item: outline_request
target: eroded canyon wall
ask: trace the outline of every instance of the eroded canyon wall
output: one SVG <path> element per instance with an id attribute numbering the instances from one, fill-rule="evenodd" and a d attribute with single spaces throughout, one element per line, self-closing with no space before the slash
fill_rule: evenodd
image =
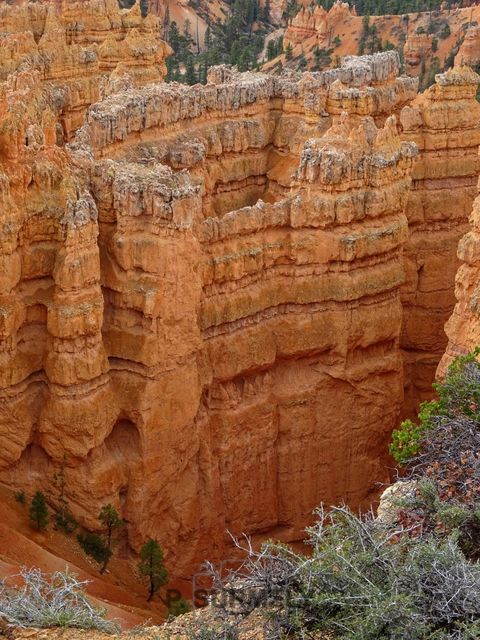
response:
<path id="1" fill-rule="evenodd" d="M 85 0 L 70 2 L 65 0 L 61 3 L 25 3 L 18 6 L 0 5 L 0 82 L 18 70 L 36 70 L 38 79 L 49 94 L 48 100 L 61 125 L 60 134 L 68 140 L 82 124 L 88 107 L 109 93 L 123 86 L 135 85 L 140 86 L 149 82 L 160 81 L 166 76 L 165 59 L 172 49 L 160 38 L 161 25 L 159 19 L 152 16 L 142 17 L 138 3 L 128 10 L 120 10 L 116 0 Z"/>
<path id="2" fill-rule="evenodd" d="M 419 402 L 430 398 L 436 369 L 447 345 L 444 327 L 452 312 L 455 302 L 454 285 L 456 272 L 458 268 L 457 249 L 459 241 L 468 228 L 468 219 L 476 193 L 476 185 L 480 168 L 478 149 L 480 142 L 480 103 L 475 99 L 480 77 L 468 67 L 457 67 L 437 76 L 436 83 L 403 110 L 401 116 L 402 138 L 417 143 L 420 152 L 413 170 L 411 191 L 406 210 L 409 226 L 409 240 L 404 251 L 406 281 L 402 289 L 403 325 L 401 342 L 405 361 L 405 383 L 406 393 L 404 413 L 410 417 L 417 414 Z"/>
<path id="3" fill-rule="evenodd" d="M 54 109 L 41 116 L 49 97 L 31 71 L 11 75 L 1 104 L 6 117 L 1 139 L 4 280 L 2 284 L 2 481 L 10 485 L 49 490 L 54 469 L 65 459 L 68 498 L 77 518 L 94 529 L 99 506 L 112 501 L 127 521 L 129 541 L 136 548 L 148 536 L 159 537 L 177 574 L 193 569 L 206 557 L 223 557 L 228 544 L 225 529 L 297 539 L 316 505 L 346 499 L 354 506 L 368 500 L 376 482 L 385 478 L 384 453 L 403 400 L 403 374 L 399 344 L 402 316 L 400 289 L 403 279 L 402 249 L 408 236 L 405 208 L 416 147 L 398 136 L 395 117 L 387 117 L 415 98 L 417 81 L 398 77 L 398 61 L 394 53 L 345 61 L 343 68 L 322 74 L 275 77 L 259 74 L 239 74 L 227 68 L 213 69 L 205 88 L 155 84 L 110 95 L 89 109 L 85 124 L 66 148 L 59 146 Z"/>
<path id="4" fill-rule="evenodd" d="M 387 442 L 403 408 L 406 360 L 408 400 L 416 403 L 442 352 L 441 323 L 453 306 L 454 244 L 464 231 L 477 165 L 478 109 L 474 97 L 478 77 L 463 68 L 442 76 L 426 95 L 417 99 L 417 80 L 400 76 L 397 53 L 345 58 L 341 67 L 324 73 L 240 74 L 228 67 L 211 68 L 206 87 L 159 83 L 167 50 L 159 40 L 156 20 L 143 20 L 137 8 L 120 12 L 114 1 L 92 0 L 49 7 L 32 5 L 0 11 L 4 43 L 0 92 L 0 199 L 1 230 L 0 327 L 0 481 L 16 488 L 50 490 L 54 471 L 65 461 L 68 501 L 78 520 L 94 530 L 100 506 L 111 501 L 127 522 L 128 540 L 135 550 L 149 536 L 160 539 L 174 575 L 191 572 L 205 559 L 229 555 L 226 530 L 298 540 L 318 503 L 368 504 L 379 481 L 386 480 Z M 427 307 L 437 321 L 425 323 Z"/>
<path id="5" fill-rule="evenodd" d="M 457 302 L 453 313 L 446 325 L 446 332 L 449 340 L 448 345 L 437 371 L 437 377 L 442 378 L 454 358 L 472 351 L 480 345 L 480 314 L 479 295 L 480 273 L 480 196 L 476 197 L 470 219 L 470 228 L 467 234 L 461 239 L 458 249 L 458 258 L 463 262 L 456 275 L 456 284 L 455 291 Z"/>

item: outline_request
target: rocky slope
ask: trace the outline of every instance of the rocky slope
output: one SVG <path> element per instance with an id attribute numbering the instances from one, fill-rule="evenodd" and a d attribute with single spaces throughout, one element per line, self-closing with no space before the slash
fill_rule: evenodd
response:
<path id="1" fill-rule="evenodd" d="M 457 9 L 399 15 L 370 16 L 369 28 L 376 41 L 375 50 L 387 45 L 403 50 L 406 74 L 420 77 L 424 85 L 433 82 L 434 73 L 444 68 L 445 62 L 452 53 L 458 52 L 455 59 L 456 65 L 465 64 L 475 66 L 479 63 L 480 40 L 477 24 L 480 19 L 480 5 Z M 305 57 L 309 69 L 315 66 L 314 48 L 318 48 L 329 52 L 330 63 L 324 56 L 320 61 L 323 66 L 335 66 L 340 58 L 347 54 L 358 54 L 365 31 L 364 16 L 357 16 L 355 10 L 350 8 L 348 3 L 338 0 L 329 11 L 311 2 L 306 2 L 288 24 L 284 34 L 284 51 L 291 45 L 293 58 L 290 62 L 283 55 L 267 63 L 266 68 L 274 68 L 281 59 L 283 66 L 297 67 L 301 54 Z M 369 52 L 369 47 L 373 40 L 372 35 L 364 40 L 365 52 Z"/>

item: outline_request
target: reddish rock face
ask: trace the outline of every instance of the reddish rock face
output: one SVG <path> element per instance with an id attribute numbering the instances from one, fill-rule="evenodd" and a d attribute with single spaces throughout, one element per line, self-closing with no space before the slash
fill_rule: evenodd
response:
<path id="1" fill-rule="evenodd" d="M 396 56 L 390 54 L 346 62 L 344 68 L 321 75 L 278 78 L 214 69 L 206 87 L 153 85 L 112 95 L 90 108 L 85 124 L 67 150 L 56 146 L 55 115 L 40 121 L 40 110 L 27 109 L 20 120 L 8 105 L 45 100 L 43 91 L 32 79 L 19 77 L 7 88 L 2 146 L 4 165 L 4 215 L 16 211 L 4 240 L 3 326 L 2 480 L 47 490 L 54 469 L 66 455 L 69 499 L 78 517 L 93 528 L 100 504 L 113 501 L 129 523 L 129 540 L 136 549 L 146 536 L 159 536 L 178 572 L 188 571 L 204 558 L 225 555 L 225 529 L 253 534 L 274 531 L 286 539 L 299 538 L 317 503 L 347 500 L 354 506 L 368 501 L 377 481 L 385 479 L 386 442 L 399 413 L 403 396 L 400 352 L 402 249 L 407 237 L 405 206 L 416 147 L 399 139 L 394 118 L 385 118 L 415 96 L 416 81 L 397 78 Z M 35 180 L 13 183 L 19 167 Z"/>
<path id="2" fill-rule="evenodd" d="M 457 271 L 455 293 L 458 300 L 453 313 L 446 325 L 446 331 L 449 340 L 448 345 L 437 372 L 439 378 L 443 377 L 449 365 L 456 356 L 466 354 L 480 345 L 480 308 L 479 304 L 480 258 L 479 248 L 480 210 L 480 196 L 474 202 L 473 209 L 470 219 L 470 230 L 460 241 L 458 249 L 458 257 L 463 263 Z"/>
<path id="3" fill-rule="evenodd" d="M 425 159 L 433 143 L 439 180 L 452 180 L 462 199 L 471 187 L 466 168 L 473 162 L 467 142 L 457 142 L 462 159 L 453 173 L 443 151 L 472 130 L 469 109 L 476 78 L 464 71 L 442 78 L 425 98 L 415 103 L 417 80 L 398 76 L 399 65 L 396 53 L 345 59 L 341 68 L 320 74 L 239 74 L 226 67 L 212 68 L 207 86 L 143 84 L 156 73 L 162 75 L 163 54 L 150 47 L 151 28 L 134 13 L 113 13 L 113 4 L 96 0 L 88 5 L 82 29 L 68 31 L 79 5 L 69 3 L 60 15 L 35 8 L 28 16 L 30 27 L 9 31 L 10 54 L 2 59 L 4 81 L 0 87 L 0 364 L 0 480 L 14 487 L 50 491 L 53 473 L 65 459 L 68 501 L 82 524 L 95 529 L 100 506 L 111 501 L 126 519 L 130 545 L 136 550 L 148 536 L 160 539 L 174 576 L 192 571 L 206 558 L 226 557 L 229 543 L 225 531 L 299 540 L 315 505 L 345 500 L 355 507 L 369 503 L 378 482 L 386 479 L 386 445 L 403 405 L 402 327 L 416 326 L 416 304 L 402 306 L 402 285 L 416 246 L 409 234 L 409 218 L 416 230 L 412 204 L 411 173 L 417 171 L 417 191 L 445 183 L 427 183 Z M 81 69 L 71 80 L 72 59 L 96 66 L 90 77 Z M 25 24 L 25 14 L 1 13 L 2 24 Z M 407 280 L 407 293 L 422 302 L 423 287 Z M 445 120 L 442 135 L 430 121 L 440 113 Z M 398 134 L 395 115 L 402 111 L 403 140 Z M 50 52 L 52 64 L 44 68 L 40 50 Z M 86 90 L 91 80 L 102 100 Z M 413 169 L 417 150 L 414 137 L 423 154 Z M 451 226 L 463 215 L 454 209 Z M 433 342 L 440 328 L 432 324 Z M 434 282 L 432 298 L 441 295 Z"/>
<path id="4" fill-rule="evenodd" d="M 475 98 L 480 77 L 467 67 L 458 67 L 438 76 L 435 84 L 403 110 L 401 115 L 402 139 L 416 142 L 420 152 L 412 173 L 413 183 L 406 210 L 409 226 L 409 239 L 404 251 L 404 260 L 406 281 L 402 288 L 403 324 L 401 341 L 405 364 L 405 415 L 416 415 L 418 403 L 431 397 L 431 385 L 434 380 L 436 367 L 446 348 L 447 338 L 443 328 L 452 312 L 455 301 L 454 288 L 455 274 L 458 268 L 457 247 L 460 239 L 468 227 L 468 219 L 476 192 L 476 185 L 480 168 L 478 149 L 480 142 L 480 105 Z"/>

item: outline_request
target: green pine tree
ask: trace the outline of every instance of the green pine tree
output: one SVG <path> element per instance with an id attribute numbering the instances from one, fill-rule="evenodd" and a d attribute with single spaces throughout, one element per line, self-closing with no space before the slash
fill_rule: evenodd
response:
<path id="1" fill-rule="evenodd" d="M 108 556 L 105 557 L 100 573 L 105 573 L 110 558 L 112 554 L 113 536 L 114 530 L 122 528 L 125 524 L 114 507 L 110 504 L 108 504 L 103 506 L 100 512 L 99 517 L 100 522 L 105 526 L 105 547 L 109 552 Z"/>
<path id="2" fill-rule="evenodd" d="M 163 552 L 157 540 L 149 539 L 143 546 L 140 552 L 140 560 L 138 564 L 138 572 L 142 580 L 148 582 L 148 596 L 147 601 L 151 601 L 153 597 L 160 587 L 166 584 L 168 580 L 168 572 L 164 565 L 164 561 Z"/>
<path id="3" fill-rule="evenodd" d="M 112 554 L 111 550 L 107 549 L 105 543 L 98 534 L 88 532 L 83 534 L 81 533 L 77 535 L 77 539 L 80 545 L 86 554 L 92 557 L 95 561 L 103 566 L 108 561 Z"/>
<path id="4" fill-rule="evenodd" d="M 49 520 L 48 510 L 44 494 L 40 491 L 36 491 L 32 499 L 29 512 L 30 521 L 38 531 L 45 530 L 48 524 Z"/>
<path id="5" fill-rule="evenodd" d="M 192 55 L 190 56 L 187 61 L 186 63 L 185 80 L 187 84 L 192 85 L 196 84 L 197 82 L 197 78 L 194 64 Z"/>

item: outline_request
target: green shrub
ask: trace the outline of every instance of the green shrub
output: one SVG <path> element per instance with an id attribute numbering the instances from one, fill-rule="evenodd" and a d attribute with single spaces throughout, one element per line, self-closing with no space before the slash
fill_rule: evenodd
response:
<path id="1" fill-rule="evenodd" d="M 420 452 L 424 440 L 428 438 L 429 431 L 443 421 L 456 419 L 460 416 L 480 422 L 480 367 L 477 361 L 480 351 L 479 347 L 470 354 L 456 358 L 450 366 L 444 381 L 433 385 L 439 399 L 429 402 L 422 403 L 418 418 L 418 424 L 408 420 L 404 421 L 398 429 L 393 431 L 390 452 L 397 463 L 404 465 L 412 461 Z"/>
<path id="2" fill-rule="evenodd" d="M 423 424 L 416 424 L 409 420 L 405 420 L 401 425 L 399 429 L 393 431 L 391 443 L 389 447 L 390 453 L 396 462 L 403 465 L 408 463 L 419 452 L 423 435 L 425 428 Z"/>
<path id="3" fill-rule="evenodd" d="M 456 535 L 459 547 L 468 559 L 475 561 L 480 560 L 480 482 L 479 465 L 480 443 L 480 365 L 477 360 L 479 348 L 470 354 L 457 358 L 449 368 L 444 381 L 435 385 L 437 400 L 422 405 L 417 425 L 407 420 L 393 435 L 390 450 L 398 463 L 408 466 L 404 473 L 407 479 L 414 482 L 416 489 L 414 496 L 403 500 L 398 514 L 400 523 L 407 527 L 417 522 L 416 529 L 426 535 L 434 532 L 446 535 Z"/>
<path id="4" fill-rule="evenodd" d="M 90 556 L 98 563 L 103 565 L 109 559 L 112 554 L 112 552 L 105 544 L 100 536 L 93 533 L 88 532 L 86 533 L 77 534 L 77 539 L 80 545 L 86 554 Z"/>
<path id="5" fill-rule="evenodd" d="M 173 618 L 187 613 L 190 611 L 190 607 L 188 603 L 185 599 L 180 597 L 180 598 L 171 601 L 168 606 L 169 616 Z"/>
<path id="6" fill-rule="evenodd" d="M 378 522 L 371 515 L 361 519 L 346 508 L 342 507 L 330 511 L 318 510 L 318 523 L 309 530 L 312 555 L 304 556 L 282 544 L 268 543 L 258 552 L 246 548 L 247 559 L 241 568 L 223 580 L 213 571 L 213 576 L 219 593 L 212 601 L 219 620 L 229 622 L 254 614 L 263 618 L 265 637 L 330 637 L 343 640 L 376 640 L 380 639 L 411 640 L 460 640 L 476 632 L 480 613 L 480 565 L 467 562 L 457 543 L 456 537 L 411 536 L 397 528 L 392 530 Z"/>
<path id="7" fill-rule="evenodd" d="M 25 491 L 22 490 L 20 491 L 15 492 L 14 496 L 16 502 L 23 505 L 26 504 L 26 495 Z"/>
<path id="8" fill-rule="evenodd" d="M 37 491 L 34 495 L 30 506 L 29 515 L 32 525 L 39 531 L 46 529 L 49 519 L 48 510 L 44 494 L 41 491 Z"/>

